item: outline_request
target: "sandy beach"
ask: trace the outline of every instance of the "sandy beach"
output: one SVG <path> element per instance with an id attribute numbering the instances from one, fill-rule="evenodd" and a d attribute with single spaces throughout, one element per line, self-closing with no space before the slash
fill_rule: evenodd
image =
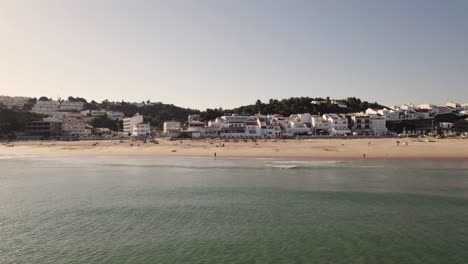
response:
<path id="1" fill-rule="evenodd" d="M 239 140 L 235 142 L 234 140 L 210 139 L 168 141 L 167 139 L 158 139 L 159 144 L 145 143 L 138 141 L 79 141 L 71 142 L 49 141 L 36 141 L 14 142 L 9 146 L 5 143 L 0 144 L 0 155 L 27 155 L 50 156 L 169 156 L 202 156 L 207 157 L 212 156 L 216 153 L 217 157 L 248 157 L 288 158 L 365 158 L 370 159 L 375 158 L 389 158 L 393 159 L 406 158 L 463 159 L 468 159 L 468 140 L 462 139 L 441 139 L 434 142 L 421 142 L 408 138 L 401 139 L 387 138 L 380 139 L 313 139 L 291 140 L 257 140 L 257 142 Z M 401 141 L 398 146 L 396 140 Z"/>

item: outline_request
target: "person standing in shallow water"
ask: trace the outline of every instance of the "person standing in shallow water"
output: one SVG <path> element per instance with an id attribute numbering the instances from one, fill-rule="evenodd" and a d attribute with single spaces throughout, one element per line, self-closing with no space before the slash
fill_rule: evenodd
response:
<path id="1" fill-rule="evenodd" d="M 215 160 L 216 159 L 217 153 L 215 151 L 214 156 Z"/>

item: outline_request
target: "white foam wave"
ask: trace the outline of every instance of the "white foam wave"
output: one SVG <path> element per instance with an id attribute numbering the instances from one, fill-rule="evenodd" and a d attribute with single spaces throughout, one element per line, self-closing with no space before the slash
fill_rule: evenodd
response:
<path id="1" fill-rule="evenodd" d="M 0 155 L 0 160 L 13 159 L 30 158 L 34 158 L 38 156 L 26 155 Z"/>

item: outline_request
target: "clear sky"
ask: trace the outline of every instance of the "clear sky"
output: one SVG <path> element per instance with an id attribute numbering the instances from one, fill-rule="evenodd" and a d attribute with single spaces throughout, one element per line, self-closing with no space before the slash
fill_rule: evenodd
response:
<path id="1" fill-rule="evenodd" d="M 279 99 L 300 96 L 343 98 L 353 96 L 390 105 L 408 102 L 419 103 L 443 103 L 448 100 L 468 103 L 468 0 L 435 1 L 427 0 L 342 0 L 304 1 L 282 0 L 169 0 L 165 1 L 123 0 L 0 0 L 0 94 L 13 95 L 61 97 L 76 96 L 100 100 L 157 101 L 195 108 L 219 107 L 228 108 L 271 98 Z"/>

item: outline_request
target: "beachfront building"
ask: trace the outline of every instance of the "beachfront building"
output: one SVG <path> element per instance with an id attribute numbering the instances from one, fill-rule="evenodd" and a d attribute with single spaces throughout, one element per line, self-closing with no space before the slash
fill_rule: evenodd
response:
<path id="1" fill-rule="evenodd" d="M 151 131 L 150 128 L 150 124 L 146 123 L 139 123 L 132 126 L 131 135 L 135 137 L 141 136 L 145 136 L 149 135 Z"/>
<path id="2" fill-rule="evenodd" d="M 310 128 L 312 125 L 312 115 L 308 113 L 304 113 L 296 115 L 299 117 L 300 121 L 304 123 L 306 126 Z"/>
<path id="3" fill-rule="evenodd" d="M 7 108 L 13 108 L 22 109 L 24 106 L 30 99 L 29 97 L 22 97 L 14 96 L 16 97 L 8 96 L 0 96 L 0 105 L 2 105 Z"/>
<path id="4" fill-rule="evenodd" d="M 189 131 L 196 132 L 194 131 L 200 132 L 200 135 L 205 134 L 206 126 L 205 122 L 201 121 L 200 120 L 200 115 L 189 115 L 188 118 L 188 123 L 187 130 Z"/>
<path id="5" fill-rule="evenodd" d="M 371 133 L 375 135 L 382 135 L 388 132 L 388 130 L 386 124 L 386 118 L 385 116 L 375 115 L 373 117 L 372 115 L 370 119 L 371 125 Z"/>
<path id="6" fill-rule="evenodd" d="M 348 119 L 345 117 L 341 115 L 335 114 L 325 114 L 321 117 L 327 122 L 328 122 L 329 127 L 328 128 L 328 134 L 332 136 L 340 136 L 347 135 L 351 133 L 351 131 L 348 126 Z"/>
<path id="7" fill-rule="evenodd" d="M 55 115 L 58 111 L 59 105 L 60 107 L 60 102 L 52 100 L 48 100 L 50 101 L 37 101 L 35 105 L 33 107 L 31 111 L 38 114 L 48 115 L 50 116 Z"/>
<path id="8" fill-rule="evenodd" d="M 131 134 L 133 130 L 133 126 L 143 122 L 143 116 L 137 113 L 133 117 L 125 118 L 123 120 L 123 132 L 126 134 Z"/>
<path id="9" fill-rule="evenodd" d="M 65 115 L 62 119 L 62 130 L 64 134 L 69 136 L 80 137 L 86 135 L 86 123 L 84 119 L 80 116 L 76 115 Z"/>
<path id="10" fill-rule="evenodd" d="M 164 122 L 163 127 L 163 132 L 166 133 L 171 133 L 180 132 L 181 130 L 181 124 L 180 122 L 172 121 L 166 121 L 168 122 Z"/>
<path id="11" fill-rule="evenodd" d="M 296 118 L 296 119 L 289 121 L 284 130 L 284 135 L 289 136 L 309 135 L 311 134 L 311 130 L 304 122 L 300 121 L 300 118 Z"/>
<path id="12" fill-rule="evenodd" d="M 268 115 L 267 118 L 271 125 L 277 125 L 282 126 L 282 127 L 286 125 L 288 121 L 284 116 L 280 115 Z"/>
<path id="13" fill-rule="evenodd" d="M 351 116 L 351 126 L 353 134 L 360 135 L 369 135 L 372 133 L 371 124 L 371 117 L 368 115 L 359 114 L 355 114 Z"/>
<path id="14" fill-rule="evenodd" d="M 260 137 L 262 136 L 262 126 L 260 125 L 258 120 L 251 120 L 245 122 L 245 136 L 248 137 Z M 264 129 L 266 129 L 266 124 L 263 128 Z"/>
<path id="15" fill-rule="evenodd" d="M 49 117 L 47 118 L 43 118 L 43 120 L 30 122 L 25 123 L 25 132 L 30 135 L 35 136 L 47 137 L 54 136 L 58 136 L 62 134 L 62 120 L 53 117 Z"/>
<path id="16" fill-rule="evenodd" d="M 143 116 L 137 113 L 133 117 L 125 118 L 123 120 L 123 130 L 124 134 L 130 135 L 133 136 L 137 136 L 146 135 L 150 133 L 150 128 L 149 124 L 145 124 L 143 121 Z"/>
<path id="17" fill-rule="evenodd" d="M 312 133 L 315 135 L 320 135 L 327 134 L 328 132 L 329 125 L 327 121 L 325 120 L 320 116 L 317 116 L 315 115 L 311 117 Z"/>

